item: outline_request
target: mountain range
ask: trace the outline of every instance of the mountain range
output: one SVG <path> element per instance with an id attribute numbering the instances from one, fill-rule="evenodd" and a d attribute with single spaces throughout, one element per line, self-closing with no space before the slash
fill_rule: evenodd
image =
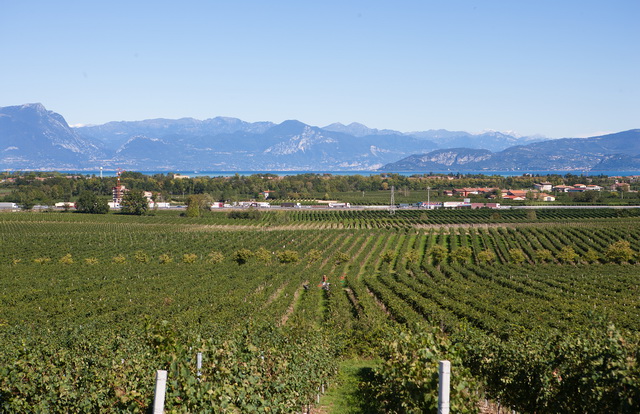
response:
<path id="1" fill-rule="evenodd" d="M 465 148 L 457 148 L 436 150 L 425 154 L 416 154 L 386 165 L 381 170 L 386 171 L 456 171 L 460 172 L 475 171 L 607 171 L 640 171 L 640 128 L 628 131 L 588 138 L 568 138 L 551 140 L 524 145 L 517 145 L 498 152 Z"/>
<path id="2" fill-rule="evenodd" d="M 128 122 L 112 122 L 95 126 L 70 127 L 61 115 L 47 109 L 41 104 L 27 104 L 16 106 L 0 107 L 0 169 L 17 170 L 90 170 L 119 168 L 142 171 L 181 171 L 188 170 L 223 171 L 245 170 L 302 171 L 380 170 L 384 171 L 561 170 L 591 170 L 640 169 L 640 129 L 607 136 L 582 139 L 545 140 L 542 136 L 522 137 L 512 134 L 491 131 L 475 134 L 459 131 L 435 130 L 412 132 L 372 129 L 357 123 L 346 125 L 336 123 L 323 127 L 311 126 L 295 120 L 285 121 L 279 124 L 268 122 L 246 122 L 235 118 L 219 117 L 203 120 L 188 118 L 176 119 L 156 119 Z"/>

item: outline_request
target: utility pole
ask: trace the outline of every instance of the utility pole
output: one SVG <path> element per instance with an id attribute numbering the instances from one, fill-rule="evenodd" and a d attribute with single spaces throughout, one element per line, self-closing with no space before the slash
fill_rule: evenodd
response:
<path id="1" fill-rule="evenodd" d="M 394 199 L 395 186 L 391 186 L 391 195 L 390 202 L 389 213 L 390 215 L 394 215 L 395 213 L 395 197 Z"/>
<path id="2" fill-rule="evenodd" d="M 430 189 L 431 189 L 429 185 L 427 188 L 428 194 L 428 196 L 427 209 L 431 209 L 430 202 Z"/>

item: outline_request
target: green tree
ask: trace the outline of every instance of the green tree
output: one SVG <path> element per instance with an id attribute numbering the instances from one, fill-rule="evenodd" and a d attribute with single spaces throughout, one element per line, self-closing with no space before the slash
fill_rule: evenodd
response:
<path id="1" fill-rule="evenodd" d="M 553 255 L 551 251 L 547 249 L 539 249 L 535 251 L 535 258 L 537 262 L 541 263 L 553 261 Z"/>
<path id="2" fill-rule="evenodd" d="M 578 258 L 578 254 L 577 254 L 572 246 L 565 246 L 557 253 L 556 258 L 560 261 L 564 263 L 572 263 Z"/>
<path id="3" fill-rule="evenodd" d="M 210 211 L 211 201 L 212 201 L 210 196 L 206 194 L 196 194 L 188 196 L 186 203 L 187 204 L 186 215 L 188 217 L 199 217 Z"/>
<path id="4" fill-rule="evenodd" d="M 394 250 L 386 250 L 382 255 L 381 259 L 383 263 L 391 263 L 394 259 L 396 255 Z"/>
<path id="5" fill-rule="evenodd" d="M 496 257 L 495 253 L 491 250 L 489 248 L 478 253 L 477 257 L 479 262 L 483 264 L 487 264 L 491 263 L 495 261 Z"/>
<path id="6" fill-rule="evenodd" d="M 307 253 L 305 257 L 308 262 L 314 262 L 322 258 L 322 256 L 321 252 L 317 249 L 310 249 Z"/>
<path id="7" fill-rule="evenodd" d="M 453 261 L 457 263 L 465 263 L 469 261 L 473 253 L 471 248 L 467 247 L 460 247 L 452 251 L 450 256 L 452 260 Z"/>
<path id="8" fill-rule="evenodd" d="M 109 206 L 106 198 L 99 198 L 96 194 L 90 191 L 83 191 L 80 195 L 77 201 L 76 206 L 76 211 L 80 213 L 97 214 L 106 214 L 109 210 Z"/>
<path id="9" fill-rule="evenodd" d="M 509 249 L 509 253 L 510 261 L 516 264 L 520 264 L 526 261 L 526 257 L 522 249 L 516 248 L 511 248 L 513 249 Z"/>
<path id="10" fill-rule="evenodd" d="M 445 261 L 448 255 L 448 251 L 445 246 L 439 245 L 433 245 L 427 252 L 427 254 L 435 264 L 439 264 Z"/>
<path id="11" fill-rule="evenodd" d="M 299 255 L 297 251 L 289 250 L 285 250 L 277 253 L 277 257 L 279 262 L 284 263 L 294 263 L 299 261 Z"/>
<path id="12" fill-rule="evenodd" d="M 263 247 L 259 247 L 254 253 L 254 257 L 260 262 L 266 265 L 270 263 L 272 258 L 272 253 L 267 250 L 267 249 Z"/>
<path id="13" fill-rule="evenodd" d="M 347 254 L 343 252 L 337 252 L 334 257 L 335 263 L 337 265 L 347 262 L 350 260 L 350 256 Z"/>
<path id="14" fill-rule="evenodd" d="M 148 210 L 148 202 L 141 191 L 128 191 L 123 197 L 121 208 L 121 213 L 125 214 L 138 215 L 144 215 Z"/>
<path id="15" fill-rule="evenodd" d="M 621 263 L 627 262 L 631 260 L 634 256 L 634 251 L 632 250 L 628 241 L 621 240 L 612 244 L 607 248 L 605 252 L 605 256 L 606 260 L 610 262 Z"/>
<path id="16" fill-rule="evenodd" d="M 233 256 L 233 260 L 237 262 L 237 263 L 241 265 L 246 263 L 252 256 L 253 258 L 253 253 L 250 249 L 243 248 L 234 252 Z"/>
<path id="17" fill-rule="evenodd" d="M 209 253 L 208 258 L 209 263 L 213 264 L 217 264 L 221 263 L 224 259 L 224 257 L 223 253 L 214 250 Z"/>
<path id="18" fill-rule="evenodd" d="M 420 257 L 418 251 L 414 249 L 410 250 L 408 250 L 404 255 L 404 259 L 409 263 L 415 263 L 419 262 Z"/>

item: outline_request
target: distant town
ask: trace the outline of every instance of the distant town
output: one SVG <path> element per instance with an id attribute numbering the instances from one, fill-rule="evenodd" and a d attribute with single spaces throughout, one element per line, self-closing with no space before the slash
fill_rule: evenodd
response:
<path id="1" fill-rule="evenodd" d="M 192 177 L 182 174 L 162 174 L 146 175 L 139 172 L 119 171 L 115 177 L 100 177 L 93 175 L 68 175 L 52 172 L 4 172 L 0 177 L 0 209 L 9 210 L 75 209 L 78 197 L 84 192 L 90 192 L 108 203 L 109 209 L 120 210 L 124 195 L 130 192 L 140 193 L 147 203 L 149 210 L 186 208 L 194 195 L 211 210 L 230 208 L 313 208 L 317 209 L 338 208 L 411 208 L 426 209 L 449 208 L 508 208 L 530 205 L 630 205 L 639 204 L 640 176 L 584 176 L 571 174 L 539 176 L 528 174 L 512 177 L 454 174 L 416 174 L 409 176 L 391 173 L 366 176 L 356 175 L 306 174 L 290 175 L 258 174 L 246 176 L 214 177 Z"/>

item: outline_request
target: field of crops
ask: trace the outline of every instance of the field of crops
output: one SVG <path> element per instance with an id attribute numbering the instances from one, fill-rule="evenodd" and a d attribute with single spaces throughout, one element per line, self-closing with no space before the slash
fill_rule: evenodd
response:
<path id="1" fill-rule="evenodd" d="M 486 398 L 522 412 L 638 412 L 640 405 L 640 276 L 640 223 L 634 212 L 595 210 L 504 211 L 492 218 L 492 211 L 398 211 L 394 216 L 376 211 L 312 211 L 264 212 L 258 220 L 234 220 L 220 213 L 197 219 L 168 214 L 144 217 L 59 213 L 2 213 L 0 221 L 0 412 L 146 412 L 152 403 L 155 370 L 168 369 L 167 409 L 174 412 L 299 412 L 314 400 L 319 388 L 335 382 L 336 367 L 345 355 L 381 356 L 390 362 L 378 373 L 379 385 L 369 395 L 383 412 L 426 412 L 433 406 L 433 368 L 424 373 L 397 355 L 413 355 L 425 365 L 446 357 L 459 364 L 453 403 L 463 412 Z M 195 353 L 203 352 L 203 368 L 197 373 Z M 319 287 L 324 275 L 328 276 L 329 290 Z"/>

